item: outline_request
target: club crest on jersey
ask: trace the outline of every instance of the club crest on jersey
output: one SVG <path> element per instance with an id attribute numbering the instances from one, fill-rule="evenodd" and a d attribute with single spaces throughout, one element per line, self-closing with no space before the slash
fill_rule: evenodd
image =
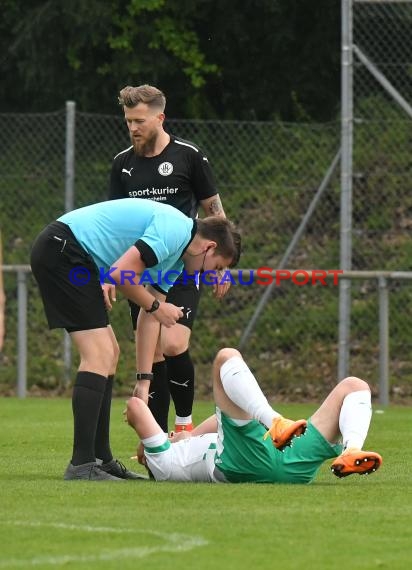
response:
<path id="1" fill-rule="evenodd" d="M 169 162 L 164 162 L 159 165 L 158 170 L 159 174 L 163 175 L 161 176 L 166 176 L 170 175 L 173 171 L 173 165 Z"/>

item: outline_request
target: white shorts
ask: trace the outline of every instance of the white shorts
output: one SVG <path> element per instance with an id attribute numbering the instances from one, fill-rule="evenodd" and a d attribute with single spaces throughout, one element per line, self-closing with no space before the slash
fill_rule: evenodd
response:
<path id="1" fill-rule="evenodd" d="M 213 474 L 215 469 L 215 465 L 214 461 L 216 450 L 217 433 L 209 433 L 203 435 L 187 438 L 171 444 L 166 450 L 155 453 L 151 453 L 146 450 L 144 451 L 148 467 L 157 481 L 213 482 L 218 482 Z"/>

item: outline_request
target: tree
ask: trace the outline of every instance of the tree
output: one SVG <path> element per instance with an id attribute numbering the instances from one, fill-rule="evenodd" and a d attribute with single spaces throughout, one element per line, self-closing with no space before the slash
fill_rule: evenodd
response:
<path id="1" fill-rule="evenodd" d="M 340 59 L 339 36 L 339 0 L 319 0 L 315 3 L 305 0 L 220 0 L 73 0 L 32 0 L 28 9 L 24 0 L 3 0 L 0 26 L 1 70 L 3 80 L 2 109 L 6 111 L 51 111 L 62 107 L 65 100 L 74 99 L 82 111 L 114 113 L 116 108 L 116 94 L 127 84 L 152 83 L 165 91 L 168 99 L 168 115 L 173 117 L 226 118 L 267 120 L 278 116 L 287 120 L 329 119 L 336 111 L 339 94 Z"/>

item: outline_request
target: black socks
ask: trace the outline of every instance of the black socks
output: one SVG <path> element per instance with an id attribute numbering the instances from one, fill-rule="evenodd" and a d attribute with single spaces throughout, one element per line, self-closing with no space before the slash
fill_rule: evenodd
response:
<path id="1" fill-rule="evenodd" d="M 110 446 L 110 418 L 112 394 L 114 375 L 109 375 L 107 379 L 106 386 L 100 410 L 95 439 L 95 455 L 105 463 L 110 462 L 113 458 Z"/>
<path id="2" fill-rule="evenodd" d="M 184 352 L 176 356 L 166 356 L 167 370 L 169 384 L 169 388 L 174 404 L 177 417 L 178 416 L 186 417 L 191 415 L 193 406 L 194 396 L 194 366 L 188 349 Z"/>
<path id="3" fill-rule="evenodd" d="M 75 384 L 73 388 L 72 401 L 72 406 L 74 421 L 74 432 L 72 464 L 77 465 L 90 462 L 95 461 L 95 443 L 96 431 L 106 386 L 107 378 L 99 374 L 83 371 L 77 373 Z"/>
<path id="4" fill-rule="evenodd" d="M 168 433 L 168 418 L 170 402 L 170 394 L 167 379 L 167 369 L 165 361 L 161 361 L 154 364 L 152 369 L 153 373 L 153 379 L 150 384 L 148 406 L 156 420 L 164 432 Z"/>

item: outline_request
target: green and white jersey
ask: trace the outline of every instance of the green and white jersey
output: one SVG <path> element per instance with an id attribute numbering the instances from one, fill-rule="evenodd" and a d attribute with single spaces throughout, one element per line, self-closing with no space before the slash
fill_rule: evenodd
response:
<path id="1" fill-rule="evenodd" d="M 175 443 L 171 443 L 167 440 L 163 445 L 155 448 L 145 447 L 145 455 L 148 467 L 157 481 L 211 482 L 215 482 L 214 475 L 217 433 L 209 433 L 202 435 L 196 436 L 181 440 Z"/>

